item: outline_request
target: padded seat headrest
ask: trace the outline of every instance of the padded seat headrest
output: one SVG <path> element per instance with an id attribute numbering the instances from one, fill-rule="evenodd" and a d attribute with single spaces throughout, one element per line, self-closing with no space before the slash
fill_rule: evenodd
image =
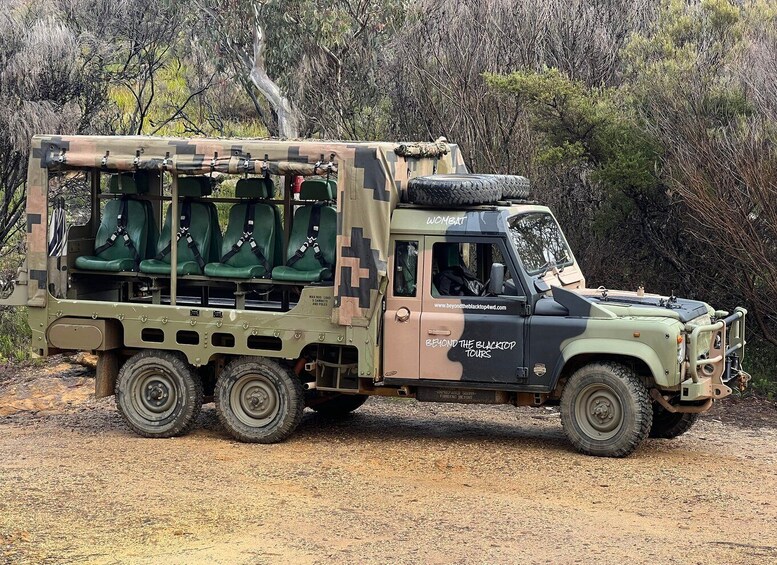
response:
<path id="1" fill-rule="evenodd" d="M 210 177 L 204 176 L 196 176 L 192 177 L 178 177 L 178 192 L 180 197 L 200 197 L 212 194 L 212 185 Z"/>
<path id="2" fill-rule="evenodd" d="M 459 244 L 457 243 L 450 242 L 448 243 L 435 243 L 433 249 L 433 257 L 439 269 L 445 269 L 457 266 L 462 265 L 462 259 Z"/>
<path id="3" fill-rule="evenodd" d="M 143 173 L 121 173 L 112 175 L 109 180 L 109 192 L 113 194 L 144 194 L 149 192 L 149 186 L 148 175 Z"/>
<path id="4" fill-rule="evenodd" d="M 331 179 L 328 181 L 324 179 L 311 178 L 304 181 L 301 186 L 300 191 L 300 198 L 303 200 L 309 200 L 328 201 L 335 200 L 337 191 L 337 185 L 336 181 Z"/>
<path id="5" fill-rule="evenodd" d="M 257 199 L 272 198 L 274 195 L 274 185 L 271 179 L 259 178 L 244 178 L 239 180 L 236 185 L 235 194 L 237 198 L 246 198 Z"/>

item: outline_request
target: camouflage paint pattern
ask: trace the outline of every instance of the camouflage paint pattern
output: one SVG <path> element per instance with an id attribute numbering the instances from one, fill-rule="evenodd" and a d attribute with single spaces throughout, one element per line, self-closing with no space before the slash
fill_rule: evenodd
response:
<path id="1" fill-rule="evenodd" d="M 549 392 L 554 389 L 566 364 L 578 355 L 589 354 L 627 356 L 643 362 L 658 386 L 667 390 L 678 390 L 681 378 L 677 339 L 684 327 L 675 310 L 632 306 L 625 316 L 616 308 L 593 303 L 585 296 L 584 281 L 576 260 L 561 273 L 544 276 L 555 286 L 543 299 L 509 244 L 507 219 L 516 214 L 531 212 L 550 212 L 546 207 L 532 205 L 517 205 L 508 207 L 482 206 L 463 211 L 429 210 L 409 207 L 396 210 L 392 222 L 392 235 L 395 240 L 420 240 L 418 298 L 394 297 L 389 293 L 385 318 L 384 376 L 397 379 L 425 379 L 482 383 L 508 383 L 528 391 Z M 468 297 L 436 296 L 431 292 L 432 245 L 437 242 L 473 241 L 474 237 L 483 242 L 503 240 L 508 269 L 518 277 L 523 297 Z M 559 303 L 562 311 L 539 314 L 536 305 L 539 300 Z M 418 357 L 413 359 L 407 333 L 417 337 Z M 404 307 L 411 313 L 406 322 L 397 321 L 397 310 Z"/>
<path id="2" fill-rule="evenodd" d="M 260 173 L 265 165 L 272 174 L 303 176 L 337 174 L 338 188 L 338 262 L 334 282 L 336 290 L 332 321 L 341 325 L 366 327 L 378 296 L 381 283 L 385 286 L 390 217 L 411 177 L 434 172 L 466 171 L 458 148 L 441 139 L 433 143 L 355 143 L 320 141 L 290 141 L 235 139 L 182 139 L 134 136 L 34 136 L 28 170 L 28 305 L 40 307 L 45 306 L 47 298 L 46 234 L 47 182 L 49 170 L 89 168 L 106 172 L 144 170 L 165 171 L 187 175 L 216 173 L 245 174 Z"/>
<path id="3" fill-rule="evenodd" d="M 440 140 L 432 144 L 350 143 L 319 141 L 218 140 L 124 137 L 35 136 L 28 171 L 28 218 L 27 301 L 34 348 L 45 355 L 48 327 L 64 317 L 119 320 L 126 347 L 172 349 L 183 351 L 190 363 L 199 366 L 222 354 L 264 355 L 295 359 L 307 345 L 319 344 L 348 345 L 357 348 L 359 376 L 372 378 L 423 379 L 497 385 L 509 384 L 526 391 L 547 393 L 554 389 L 566 364 L 580 355 L 620 355 L 643 362 L 659 388 L 678 391 L 685 370 L 677 358 L 679 338 L 686 327 L 677 311 L 665 308 L 596 302 L 576 261 L 562 273 L 548 272 L 543 279 L 558 287 L 544 294 L 537 291 L 508 240 L 508 217 L 523 212 L 549 212 L 546 207 L 530 205 L 476 206 L 463 210 L 427 210 L 416 207 L 398 208 L 410 178 L 436 173 L 466 173 L 459 149 Z M 141 170 L 167 171 L 178 174 L 248 174 L 261 172 L 265 166 L 274 174 L 315 175 L 338 173 L 338 251 L 334 287 L 306 287 L 294 308 L 288 312 L 248 311 L 54 298 L 47 293 L 47 187 L 49 170 L 88 168 L 107 172 Z M 499 243 L 524 299 L 441 297 L 431 293 L 432 245 L 440 241 L 462 242 L 474 236 Z M 382 332 L 379 306 L 388 283 L 393 241 L 406 239 L 419 241 L 418 290 L 415 297 L 394 297 L 389 290 Z M 162 330 L 164 339 L 152 344 L 142 338 L 147 328 Z M 181 331 L 195 331 L 199 344 L 181 343 L 175 336 Z M 213 337 L 221 332 L 233 335 L 235 345 L 226 347 Z M 537 304 L 559 307 L 542 313 Z M 251 347 L 251 338 L 258 338 L 260 345 Z"/>

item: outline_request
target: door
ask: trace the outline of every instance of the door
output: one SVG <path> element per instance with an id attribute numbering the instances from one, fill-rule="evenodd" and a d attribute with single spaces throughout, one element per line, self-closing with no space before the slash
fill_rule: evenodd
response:
<path id="1" fill-rule="evenodd" d="M 392 278 L 386 301 L 386 310 L 384 314 L 383 365 L 383 376 L 388 378 L 419 379 L 419 338 L 422 300 L 421 293 L 423 274 L 420 268 L 421 246 L 421 238 L 392 239 L 391 246 L 393 253 L 389 258 L 389 267 Z"/>
<path id="2" fill-rule="evenodd" d="M 487 383 L 504 383 L 517 384 L 525 381 L 524 359 L 525 297 L 519 279 L 513 275 L 516 271 L 503 240 L 495 238 L 456 238 L 426 237 L 424 245 L 427 252 L 423 255 L 422 308 L 420 327 L 420 378 L 425 379 Z M 493 296 L 474 296 L 478 285 L 487 287 L 491 266 L 495 261 L 505 265 L 505 285 Z M 467 289 L 462 289 L 462 278 Z"/>

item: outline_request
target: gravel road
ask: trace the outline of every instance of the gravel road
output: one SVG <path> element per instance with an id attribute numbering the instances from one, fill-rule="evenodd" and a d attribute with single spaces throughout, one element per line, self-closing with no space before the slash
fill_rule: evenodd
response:
<path id="1" fill-rule="evenodd" d="M 212 404 L 205 407 L 196 430 L 186 437 L 153 441 L 134 436 L 122 423 L 112 399 L 93 399 L 89 371 L 64 362 L 0 377 L 0 563 L 220 563 L 227 564 L 302 563 L 613 563 L 777 563 L 777 408 L 758 400 L 722 402 L 686 435 L 675 440 L 649 440 L 633 456 L 618 461 L 577 455 L 566 442 L 556 410 L 431 404 L 373 398 L 351 417 L 334 423 L 307 412 L 297 434 L 282 444 L 266 446 L 237 444 L 220 428 Z"/>

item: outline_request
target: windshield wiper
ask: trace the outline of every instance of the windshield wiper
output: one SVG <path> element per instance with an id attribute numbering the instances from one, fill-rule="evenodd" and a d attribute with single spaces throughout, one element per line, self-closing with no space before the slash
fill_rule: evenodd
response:
<path id="1" fill-rule="evenodd" d="M 540 272 L 535 276 L 538 278 L 543 278 L 551 268 L 556 269 L 560 274 L 566 266 L 565 264 L 569 259 L 568 254 L 565 252 L 563 256 L 559 260 L 555 261 L 547 261 L 542 267 Z M 561 266 L 561 269 L 558 267 Z"/>
<path id="2" fill-rule="evenodd" d="M 564 254 L 555 264 L 555 266 L 559 273 L 563 272 L 567 265 L 565 264 L 569 261 L 569 257 L 566 251 Z"/>

